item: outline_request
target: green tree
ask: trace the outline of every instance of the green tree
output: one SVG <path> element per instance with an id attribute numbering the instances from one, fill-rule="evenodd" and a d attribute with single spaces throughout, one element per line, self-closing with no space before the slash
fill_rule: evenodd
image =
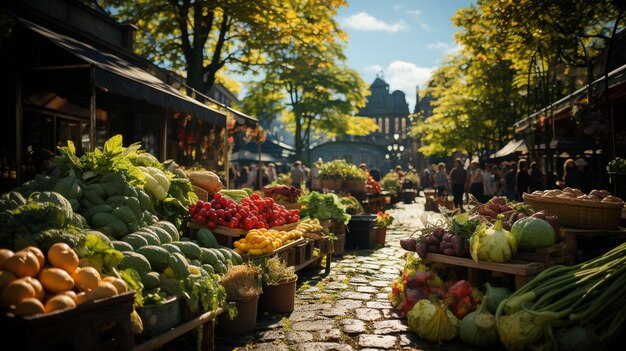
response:
<path id="1" fill-rule="evenodd" d="M 98 2 L 99 6 L 121 21 L 130 21 L 138 26 L 138 44 L 136 49 L 138 53 L 159 64 L 164 65 L 186 76 L 187 82 L 190 87 L 203 93 L 207 92 L 215 82 L 218 72 L 226 66 L 244 72 L 257 68 L 266 63 L 268 55 L 277 46 L 289 41 L 305 43 L 314 43 L 326 40 L 327 23 L 311 23 L 320 16 L 303 17 L 294 11 L 295 5 L 315 10 L 333 10 L 346 4 L 343 0 L 322 1 L 316 0 L 174 0 L 83 0 L 91 2 Z"/>
<path id="2" fill-rule="evenodd" d="M 463 48 L 459 54 L 446 60 L 445 64 L 434 73 L 427 92 L 433 96 L 433 115 L 418 120 L 411 134 L 422 138 L 422 151 L 426 154 L 450 154 L 456 150 L 472 154 L 481 150 L 499 148 L 512 134 L 511 125 L 523 116 L 526 110 L 523 106 L 528 103 L 536 108 L 545 106 L 563 94 L 575 90 L 574 80 L 565 78 L 564 74 L 573 69 L 584 67 L 583 45 L 592 61 L 602 59 L 601 52 L 606 43 L 605 38 L 617 14 L 617 10 L 609 0 L 591 2 L 583 0 L 561 1 L 530 1 L 478 0 L 477 4 L 458 11 L 453 20 L 460 29 L 454 38 Z M 557 69 L 557 61 L 563 66 Z"/>
<path id="3" fill-rule="evenodd" d="M 264 67 L 264 75 L 260 85 L 285 92 L 289 113 L 285 115 L 288 126 L 294 133 L 297 157 L 303 157 L 303 152 L 311 143 L 311 138 L 322 133 L 329 135 L 345 135 L 348 131 L 356 134 L 368 133 L 375 129 L 373 121 L 352 116 L 356 111 L 366 103 L 365 97 L 368 93 L 367 85 L 363 81 L 358 73 L 345 65 L 345 56 L 343 52 L 345 46 L 346 34 L 340 28 L 334 18 L 338 7 L 346 4 L 342 1 L 285 1 L 283 6 L 297 15 L 304 32 L 318 33 L 320 37 L 313 41 L 299 36 L 288 38 L 272 48 L 267 54 L 268 62 Z"/>

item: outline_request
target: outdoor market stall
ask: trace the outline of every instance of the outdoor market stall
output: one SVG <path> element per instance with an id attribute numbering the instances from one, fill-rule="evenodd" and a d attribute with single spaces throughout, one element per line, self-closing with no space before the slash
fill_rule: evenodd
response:
<path id="1" fill-rule="evenodd" d="M 524 203 L 512 203 L 497 197 L 484 204 L 474 204 L 469 213 L 455 214 L 444 210 L 443 219 L 435 223 L 424 223 L 424 228 L 399 243 L 408 252 L 402 275 L 393 285 L 389 298 L 400 315 L 407 316 L 410 329 L 424 339 L 434 342 L 449 341 L 459 335 L 462 341 L 473 346 L 493 346 L 501 344 L 509 350 L 545 343 L 559 348 L 568 345 L 568 338 L 574 334 L 592 338 L 606 347 L 616 344 L 618 331 L 626 327 L 626 323 L 610 305 L 611 298 L 625 293 L 623 265 L 626 259 L 624 228 L 619 227 L 624 202 L 606 191 L 595 190 L 586 195 L 577 189 L 566 188 L 524 195 Z M 589 248 L 576 246 L 578 236 L 587 236 L 591 242 L 601 236 L 616 239 L 595 252 L 579 264 L 574 264 L 578 253 Z M 554 339 L 543 339 L 543 331 L 548 325 Z M 545 319 L 532 319 L 541 314 Z"/>

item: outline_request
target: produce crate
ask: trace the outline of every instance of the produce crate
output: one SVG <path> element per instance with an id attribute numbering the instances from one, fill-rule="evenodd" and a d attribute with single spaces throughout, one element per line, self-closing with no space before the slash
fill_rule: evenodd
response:
<path id="1" fill-rule="evenodd" d="M 312 259 L 313 257 L 313 251 L 315 246 L 315 242 L 313 240 L 309 240 L 306 246 L 305 251 L 305 256 L 304 260 L 307 261 Z"/>
<path id="2" fill-rule="evenodd" d="M 158 335 L 166 331 L 179 324 L 181 320 L 181 305 L 176 297 L 172 297 L 165 302 L 166 303 L 156 305 L 144 306 L 137 309 L 137 311 L 143 323 L 143 331 L 142 336 L 146 336 L 148 337 Z"/>
<path id="3" fill-rule="evenodd" d="M 548 266 L 542 263 L 513 260 L 506 263 L 493 263 L 480 261 L 477 263 L 471 259 L 432 253 L 429 252 L 423 262 L 426 263 L 439 263 L 452 266 L 465 267 L 468 269 L 468 280 L 472 285 L 477 286 L 484 282 L 480 277 L 480 271 L 487 271 L 496 276 L 504 274 L 508 274 L 513 275 L 515 287 L 517 290 L 546 268 Z"/>
<path id="4" fill-rule="evenodd" d="M 565 243 L 561 242 L 551 247 L 546 248 L 542 248 L 536 249 L 532 251 L 518 251 L 513 258 L 519 260 L 534 262 L 538 262 L 550 265 L 569 263 L 573 262 L 574 257 L 566 254 L 566 247 Z"/>
<path id="5" fill-rule="evenodd" d="M 98 350 L 127 349 L 133 346 L 134 339 L 130 329 L 130 315 L 133 310 L 135 292 L 131 291 L 110 298 L 87 302 L 73 309 L 55 312 L 31 317 L 21 318 L 5 314 L 0 315 L 0 328 L 3 333 L 2 350 L 81 350 Z"/>
<path id="6" fill-rule="evenodd" d="M 307 247 L 309 243 L 307 242 L 294 247 L 294 254 L 295 252 L 294 259 L 294 265 L 299 265 L 306 261 L 306 257 Z"/>

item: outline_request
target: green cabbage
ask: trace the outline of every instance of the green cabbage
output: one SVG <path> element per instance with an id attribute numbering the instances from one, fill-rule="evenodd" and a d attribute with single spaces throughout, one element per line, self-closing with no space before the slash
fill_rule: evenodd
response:
<path id="1" fill-rule="evenodd" d="M 341 203 L 341 201 L 337 195 L 331 193 L 323 194 L 313 191 L 308 195 L 300 197 L 298 202 L 303 205 L 300 211 L 300 217 L 307 217 L 316 218 L 322 220 L 333 219 L 346 224 L 350 219 L 352 217 L 346 213 L 346 206 Z"/>
<path id="2" fill-rule="evenodd" d="M 409 328 L 421 338 L 425 339 L 432 342 L 439 342 L 448 341 L 453 339 L 458 335 L 459 329 L 459 321 L 449 309 L 445 303 L 428 301 L 424 299 L 419 301 L 409 312 L 407 316 Z"/>
<path id="3" fill-rule="evenodd" d="M 515 237 L 509 232 L 503 229 L 503 215 L 498 215 L 497 221 L 492 227 L 488 229 L 485 224 L 481 224 L 480 226 L 470 239 L 470 252 L 471 256 L 475 262 L 481 261 L 492 262 L 505 262 L 509 261 L 516 251 L 517 247 Z"/>
<path id="4" fill-rule="evenodd" d="M 485 296 L 480 306 L 477 310 L 466 315 L 462 320 L 459 328 L 461 340 L 470 345 L 484 347 L 494 345 L 499 341 L 498 332 L 496 326 L 496 319 L 487 309 L 489 298 Z"/>

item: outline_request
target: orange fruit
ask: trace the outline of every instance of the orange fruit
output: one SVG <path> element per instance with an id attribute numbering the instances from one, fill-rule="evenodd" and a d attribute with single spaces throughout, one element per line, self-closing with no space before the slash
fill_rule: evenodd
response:
<path id="1" fill-rule="evenodd" d="M 120 294 L 128 291 L 125 281 L 120 278 L 113 277 L 109 276 L 110 277 L 106 277 L 101 281 L 110 283 L 114 285 L 116 289 L 118 294 Z"/>
<path id="2" fill-rule="evenodd" d="M 33 253 L 29 251 L 20 251 L 15 254 L 5 261 L 5 269 L 15 274 L 19 278 L 27 276 L 33 277 L 37 275 L 39 271 L 40 267 L 39 261 Z"/>
<path id="3" fill-rule="evenodd" d="M 9 284 L 2 292 L 0 296 L 0 302 L 5 305 L 15 305 L 27 298 L 35 297 L 35 291 L 32 285 L 24 279 L 17 279 Z"/>
<path id="4" fill-rule="evenodd" d="M 49 313 L 53 311 L 62 310 L 68 308 L 72 308 L 76 307 L 75 301 L 69 296 L 62 294 L 53 297 L 45 303 L 45 313 Z"/>
<path id="5" fill-rule="evenodd" d="M 21 279 L 25 279 L 32 286 L 35 291 L 35 296 L 38 300 L 43 301 L 45 294 L 44 288 L 43 287 L 40 281 L 35 278 L 29 277 L 28 277 L 27 277 Z"/>
<path id="6" fill-rule="evenodd" d="M 84 303 L 85 302 L 89 301 L 89 294 L 85 292 L 79 292 L 76 296 L 75 301 L 77 305 L 80 305 Z"/>
<path id="7" fill-rule="evenodd" d="M 0 270 L 5 270 L 5 262 L 6 260 L 14 255 L 13 251 L 6 249 L 0 249 Z"/>
<path id="8" fill-rule="evenodd" d="M 114 285 L 110 283 L 106 282 L 100 282 L 98 286 L 89 293 L 88 300 L 97 300 L 105 298 L 113 297 L 118 293 Z"/>
<path id="9" fill-rule="evenodd" d="M 47 290 L 54 293 L 59 293 L 64 291 L 71 290 L 74 286 L 74 282 L 71 276 L 67 272 L 62 269 L 58 268 L 44 268 L 41 273 L 39 277 L 41 282 L 45 288 Z"/>
<path id="10" fill-rule="evenodd" d="M 82 268 L 77 268 L 75 272 L 71 275 L 75 283 L 78 288 L 83 291 L 90 291 L 96 288 L 100 280 L 100 274 L 95 268 L 91 267 L 84 267 Z"/>
<path id="11" fill-rule="evenodd" d="M 32 316 L 38 314 L 45 313 L 45 309 L 41 301 L 36 298 L 26 298 L 17 304 L 13 312 L 15 315 L 23 317 Z"/>
<path id="12" fill-rule="evenodd" d="M 48 251 L 48 260 L 53 267 L 60 268 L 71 274 L 75 271 L 78 266 L 79 259 L 77 255 L 67 244 L 63 243 L 57 243 L 52 245 Z"/>
<path id="13" fill-rule="evenodd" d="M 41 267 L 43 267 L 45 263 L 45 257 L 41 250 L 38 248 L 34 246 L 29 246 L 19 251 L 28 251 L 34 254 L 37 258 Z"/>
<path id="14" fill-rule="evenodd" d="M 10 283 L 16 280 L 17 278 L 12 272 L 4 271 L 0 271 L 0 292 Z"/>
<path id="15" fill-rule="evenodd" d="M 76 292 L 72 290 L 70 290 L 62 292 L 58 295 L 66 295 L 70 297 L 74 300 L 76 300 L 77 296 Z"/>

